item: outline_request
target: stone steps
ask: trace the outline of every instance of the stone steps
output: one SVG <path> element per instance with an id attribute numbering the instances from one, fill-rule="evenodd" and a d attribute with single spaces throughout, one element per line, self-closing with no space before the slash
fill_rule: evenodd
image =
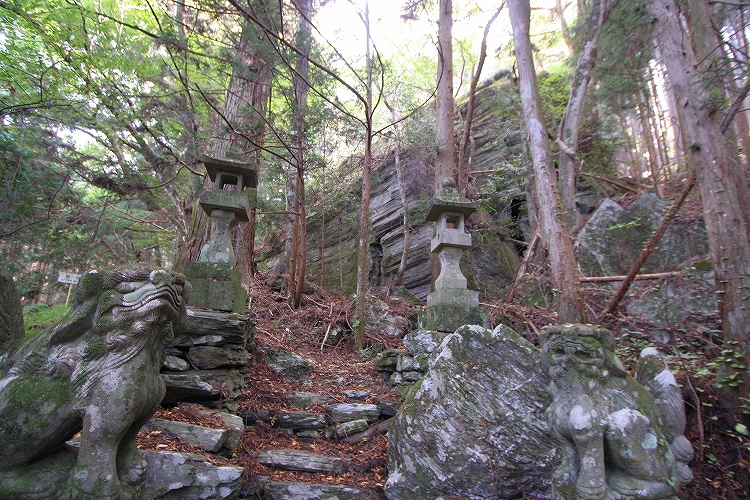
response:
<path id="1" fill-rule="evenodd" d="M 300 500 L 376 500 L 382 498 L 381 493 L 375 490 L 344 486 L 282 481 L 267 481 L 263 488 L 264 495 L 266 500 L 287 500 L 291 499 Z"/>
<path id="2" fill-rule="evenodd" d="M 166 450 L 142 450 L 147 464 L 147 477 L 144 498 L 176 499 L 187 498 L 208 498 L 219 500 L 238 497 L 242 491 L 244 468 L 237 466 L 217 466 L 200 454 L 179 452 Z M 241 418 L 230 413 L 206 410 L 201 413 L 209 413 L 222 419 L 225 428 L 219 429 L 188 423 L 157 418 L 152 418 L 142 429 L 147 433 L 156 432 L 178 437 L 183 441 L 194 445 L 210 453 L 218 453 L 228 457 L 239 443 L 245 428 Z"/>
<path id="3" fill-rule="evenodd" d="M 245 412 L 240 415 L 247 426 L 264 424 L 279 433 L 298 437 L 351 442 L 355 443 L 385 432 L 398 408 L 398 403 L 382 402 L 375 404 L 357 402 L 370 395 L 354 391 L 343 396 L 353 402 L 341 403 L 328 396 L 304 392 L 296 393 L 289 398 L 290 403 L 299 410 Z M 378 490 L 328 484 L 271 480 L 267 478 L 257 478 L 256 488 L 269 500 L 293 498 L 303 500 L 336 499 L 346 500 L 382 498 L 382 490 Z M 303 475 L 310 474 L 340 475 L 357 468 L 348 458 L 319 454 L 290 448 L 271 448 L 258 451 L 257 460 L 263 465 L 277 470 L 295 471 Z"/>

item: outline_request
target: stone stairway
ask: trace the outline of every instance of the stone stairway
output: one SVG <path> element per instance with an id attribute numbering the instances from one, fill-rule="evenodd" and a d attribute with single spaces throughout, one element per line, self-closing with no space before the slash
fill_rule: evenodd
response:
<path id="1" fill-rule="evenodd" d="M 142 429 L 146 436 L 165 434 L 196 447 L 208 455 L 215 454 L 216 458 L 229 457 L 235 452 L 244 432 L 261 427 L 268 433 L 304 441 L 311 449 L 328 448 L 324 453 L 275 446 L 250 451 L 260 465 L 272 470 L 293 471 L 300 480 L 294 481 L 273 479 L 268 476 L 249 476 L 240 466 L 216 465 L 202 454 L 150 449 L 144 453 L 150 471 L 147 483 L 147 498 L 175 499 L 180 498 L 242 499 L 349 500 L 383 499 L 383 489 L 325 484 L 330 478 L 334 484 L 336 477 L 384 464 L 374 460 L 369 463 L 357 463 L 347 456 L 335 456 L 325 444 L 344 442 L 355 446 L 387 431 L 390 421 L 398 409 L 399 403 L 381 401 L 376 404 L 357 401 L 371 396 L 364 391 L 342 391 L 342 398 L 351 402 L 338 402 L 329 396 L 306 392 L 296 392 L 289 398 L 288 405 L 293 410 L 246 412 L 239 415 L 207 409 L 199 413 L 222 420 L 222 429 L 161 418 L 152 418 Z"/>
<path id="2" fill-rule="evenodd" d="M 375 371 L 360 378 L 355 370 L 348 370 L 362 360 L 318 360 L 332 365 L 329 371 L 313 368 L 310 351 L 304 352 L 307 358 L 274 345 L 254 341 L 255 322 L 249 318 L 200 311 L 191 316 L 196 326 L 188 331 L 190 335 L 172 345 L 164 374 L 175 401 L 191 401 L 211 407 L 229 409 L 231 413 L 205 410 L 221 416 L 225 425 L 220 429 L 154 418 L 146 427 L 146 432 L 163 432 L 191 444 L 205 453 L 231 459 L 232 466 L 214 465 L 198 454 L 163 452 L 152 457 L 169 463 L 154 468 L 174 471 L 169 478 L 155 477 L 151 492 L 157 498 L 188 498 L 293 499 L 298 500 L 383 498 L 382 479 L 386 466 L 384 435 L 400 404 L 392 390 L 386 396 L 381 386 L 391 387 L 403 395 L 421 376 L 431 345 L 417 350 L 422 356 L 417 360 L 404 349 L 381 352 L 374 365 Z M 255 403 L 250 411 L 238 411 L 234 397 L 238 391 L 225 383 L 207 380 L 212 388 L 220 387 L 229 399 L 216 399 L 213 394 L 187 392 L 188 384 L 177 384 L 190 376 L 212 374 L 219 368 L 260 382 L 247 388 Z M 256 359 L 246 369 L 242 368 L 254 353 Z M 205 474 L 193 474 L 192 463 Z M 210 484 L 202 484 L 200 479 L 208 479 Z M 266 390 L 278 386 L 279 392 Z M 232 343 L 234 336 L 241 341 Z M 235 360 L 240 353 L 244 358 Z"/>
<path id="3" fill-rule="evenodd" d="M 296 409 L 285 411 L 269 411 L 245 412 L 240 415 L 247 426 L 261 426 L 280 436 L 300 438 L 315 448 L 315 442 L 343 442 L 352 444 L 364 442 L 375 436 L 386 432 L 390 421 L 398 409 L 398 403 L 382 401 L 375 404 L 358 402 L 370 396 L 366 392 L 342 391 L 342 398 L 349 402 L 338 402 L 329 396 L 306 392 L 296 392 L 289 399 L 289 406 Z M 299 475 L 309 475 L 310 481 L 296 481 L 276 480 L 265 477 L 254 478 L 257 494 L 268 500 L 295 499 L 306 500 L 331 499 L 346 500 L 383 498 L 382 490 L 316 482 L 313 477 L 334 477 L 372 466 L 374 464 L 357 464 L 350 458 L 332 455 L 329 449 L 325 454 L 290 448 L 272 447 L 258 450 L 257 461 L 262 465 L 273 470 L 293 471 Z"/>

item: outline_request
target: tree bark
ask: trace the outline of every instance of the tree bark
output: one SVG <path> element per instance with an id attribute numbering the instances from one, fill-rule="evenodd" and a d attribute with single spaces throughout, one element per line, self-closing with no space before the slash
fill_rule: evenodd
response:
<path id="1" fill-rule="evenodd" d="M 365 57 L 366 69 L 365 129 L 365 149 L 363 162 L 361 207 L 358 249 L 357 304 L 356 310 L 359 322 L 355 329 L 355 344 L 358 349 L 363 349 L 365 344 L 366 307 L 368 265 L 371 185 L 373 124 L 372 119 L 373 112 L 372 97 L 373 73 L 371 55 L 371 47 L 369 17 L 369 3 L 365 2 L 364 20 L 366 35 L 366 53 Z"/>
<path id="2" fill-rule="evenodd" d="M 578 177 L 580 170 L 580 160 L 577 155 L 580 129 L 583 118 L 586 92 L 595 66 L 599 35 L 604 21 L 606 10 L 606 0 L 593 0 L 587 24 L 586 36 L 577 62 L 566 109 L 559 126 L 558 138 L 568 146 L 560 155 L 559 164 L 559 181 L 560 195 L 566 222 L 569 227 L 577 227 L 581 217 L 576 207 L 576 197 Z M 558 10 L 562 10 L 558 1 Z"/>
<path id="3" fill-rule="evenodd" d="M 449 177 L 454 178 L 455 157 L 454 110 L 452 53 L 452 0 L 439 0 L 438 41 L 438 61 L 436 111 L 436 148 L 435 171 L 435 192 L 440 192 L 443 179 Z"/>
<path id="4" fill-rule="evenodd" d="M 744 171 L 739 164 L 738 153 L 722 134 L 716 108 L 710 105 L 712 97 L 697 76 L 698 59 L 683 30 L 679 12 L 673 0 L 649 0 L 649 10 L 653 17 L 653 32 L 661 49 L 668 76 L 678 102 L 689 167 L 694 170 L 698 182 L 709 239 L 709 247 L 715 270 L 722 323 L 722 330 L 726 347 L 741 354 L 737 362 L 747 364 L 750 360 L 750 206 L 750 191 Z M 750 396 L 750 371 L 745 368 L 731 374 L 739 383 L 739 395 L 745 397 Z"/>
<path id="5" fill-rule="evenodd" d="M 253 47 L 259 34 L 250 20 L 244 20 L 239 45 L 236 49 L 237 58 L 226 94 L 223 109 L 215 124 L 217 138 L 211 146 L 211 156 L 218 157 L 232 156 L 255 164 L 259 168 L 261 151 L 256 145 L 264 143 L 265 126 L 263 120 L 270 95 L 270 71 L 263 58 Z M 192 217 L 187 234 L 185 249 L 180 254 L 180 261 L 194 261 L 198 259 L 200 251 L 208 236 L 207 218 L 202 210 L 197 206 L 197 198 L 189 207 Z M 236 248 L 237 264 L 238 268 L 253 269 L 254 227 L 246 224 L 239 224 L 236 230 L 236 239 L 246 243 Z M 201 188 L 206 189 L 210 182 L 207 177 Z"/>
<path id="6" fill-rule="evenodd" d="M 723 84 L 725 97 L 733 102 L 737 95 L 741 95 L 741 91 L 736 84 L 742 81 L 742 77 L 736 79 L 737 75 L 728 70 L 726 62 L 733 58 L 737 60 L 736 56 L 725 53 L 727 45 L 722 37 L 720 30 L 727 28 L 726 24 L 719 27 L 714 10 L 707 0 L 686 0 L 683 12 L 686 18 L 690 32 L 691 43 L 701 68 L 716 76 Z M 738 113 L 727 127 L 742 147 L 746 162 L 750 149 L 750 133 L 748 133 L 747 110 Z M 746 95 L 737 101 L 740 106 L 747 96 Z M 739 4 L 733 8 L 743 8 Z M 742 26 L 741 31 L 745 30 L 747 26 Z M 748 64 L 745 60 L 745 71 Z M 743 78 L 747 81 L 747 75 Z"/>
<path id="7" fill-rule="evenodd" d="M 529 0 L 508 0 L 519 76 L 519 83 L 524 120 L 528 136 L 534 174 L 534 186 L 537 198 L 538 224 L 541 238 L 548 253 L 548 260 L 552 276 L 552 281 L 557 293 L 558 318 L 559 322 L 585 322 L 584 304 L 573 247 L 566 223 L 559 216 L 561 205 L 556 179 L 553 173 L 549 141 L 541 110 L 541 99 L 539 93 L 532 55 L 532 48 L 529 37 L 530 17 L 530 9 Z"/>
<path id="8" fill-rule="evenodd" d="M 294 86 L 295 98 L 293 110 L 292 129 L 294 136 L 294 200 L 292 242 L 290 257 L 288 285 L 293 308 L 298 308 L 300 304 L 305 281 L 307 249 L 307 236 L 305 190 L 305 154 L 307 142 L 306 117 L 309 92 L 308 80 L 310 71 L 309 54 L 311 43 L 311 30 L 310 19 L 312 0 L 299 0 L 296 5 L 299 12 L 299 24 L 297 35 L 296 46 L 301 50 L 298 54 L 292 81 Z"/>
<path id="9" fill-rule="evenodd" d="M 661 197 L 663 196 L 663 192 L 660 181 L 658 156 L 654 142 L 651 124 L 647 117 L 648 97 L 643 93 L 639 93 L 640 101 L 637 106 L 638 117 L 640 121 L 642 134 L 642 138 L 645 144 L 648 155 L 648 166 L 655 193 Z"/>
<path id="10" fill-rule="evenodd" d="M 411 223 L 409 213 L 409 206 L 404 178 L 403 166 L 401 162 L 401 157 L 400 152 L 402 144 L 399 122 L 401 122 L 395 110 L 385 98 L 384 103 L 391 113 L 392 120 L 394 131 L 395 145 L 393 149 L 394 161 L 394 168 L 396 172 L 398 186 L 402 204 L 403 214 L 403 234 L 404 238 L 403 242 L 401 259 L 394 280 L 394 284 L 398 286 L 402 286 L 404 281 L 404 275 L 408 259 L 411 242 Z"/>

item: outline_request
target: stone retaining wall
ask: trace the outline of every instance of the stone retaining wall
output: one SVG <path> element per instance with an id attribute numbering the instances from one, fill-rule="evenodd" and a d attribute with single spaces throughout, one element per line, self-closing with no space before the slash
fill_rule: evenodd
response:
<path id="1" fill-rule="evenodd" d="M 167 393 L 162 404 L 170 405 L 180 402 L 191 402 L 200 403 L 210 407 L 236 410 L 235 398 L 239 395 L 246 382 L 247 367 L 253 361 L 254 345 L 255 321 L 248 316 L 237 314 L 195 309 L 188 309 L 187 328 L 175 337 L 166 350 L 167 356 L 161 372 L 167 387 Z"/>

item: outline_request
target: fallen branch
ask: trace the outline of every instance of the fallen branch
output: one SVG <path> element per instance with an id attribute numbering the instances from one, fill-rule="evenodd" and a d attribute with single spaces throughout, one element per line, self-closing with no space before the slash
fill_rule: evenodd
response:
<path id="1" fill-rule="evenodd" d="M 627 275 L 617 275 L 613 276 L 607 276 L 581 277 L 580 280 L 583 283 L 597 283 L 610 282 L 623 281 L 627 279 Z M 640 274 L 633 277 L 633 281 L 645 280 L 658 279 L 681 275 L 682 271 L 674 271 L 668 272 L 646 274 Z"/>
<path id="2" fill-rule="evenodd" d="M 596 174 L 585 172 L 580 172 L 581 176 L 594 178 L 596 179 L 613 185 L 627 191 L 638 194 L 640 191 L 639 189 L 631 187 L 624 183 L 607 177 Z"/>
<path id="3" fill-rule="evenodd" d="M 530 242 L 526 253 L 518 269 L 508 296 L 505 302 L 510 303 L 514 296 L 517 287 L 524 273 L 529 261 L 533 256 L 535 247 L 539 239 L 539 232 L 535 231 Z"/>
<path id="4" fill-rule="evenodd" d="M 321 341 L 320 350 L 322 351 L 327 341 L 328 340 L 332 325 L 330 322 L 329 324 L 322 342 Z"/>
<path id="5" fill-rule="evenodd" d="M 699 438 L 699 444 L 698 448 L 699 452 L 699 461 L 703 461 L 704 457 L 705 441 L 705 434 L 702 415 L 702 405 L 698 394 L 692 382 L 690 374 L 686 367 L 683 359 L 681 355 L 678 355 L 677 358 L 679 361 L 682 369 L 685 374 L 687 385 L 691 392 L 695 402 L 695 407 L 697 419 L 697 427 Z"/>

